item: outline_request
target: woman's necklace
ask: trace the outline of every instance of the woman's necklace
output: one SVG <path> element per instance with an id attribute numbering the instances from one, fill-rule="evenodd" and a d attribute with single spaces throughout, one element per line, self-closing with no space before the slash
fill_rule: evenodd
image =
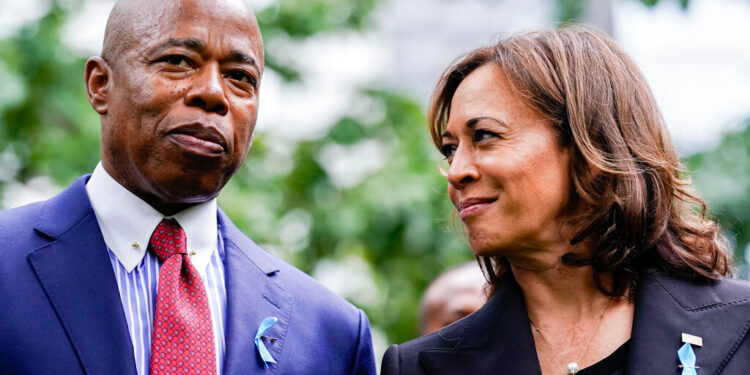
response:
<path id="1" fill-rule="evenodd" d="M 611 302 L 610 298 L 599 316 L 596 325 L 594 329 L 587 339 L 584 347 L 576 361 L 567 363 L 567 375 L 576 375 L 580 369 L 579 363 L 580 363 L 587 352 L 593 339 L 598 331 L 604 316 Z M 545 342 L 552 347 L 555 346 L 545 337 L 540 328 L 529 315 L 529 319 L 534 329 Z M 558 357 L 556 361 L 560 362 Z M 557 352 L 554 356 L 557 357 Z"/>

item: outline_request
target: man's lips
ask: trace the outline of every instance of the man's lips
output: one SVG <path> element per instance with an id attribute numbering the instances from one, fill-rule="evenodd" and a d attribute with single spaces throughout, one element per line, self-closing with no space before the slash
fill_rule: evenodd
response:
<path id="1" fill-rule="evenodd" d="M 471 198 L 459 201 L 458 208 L 460 216 L 463 219 L 485 208 L 497 200 L 497 198 Z"/>
<path id="2" fill-rule="evenodd" d="M 202 154 L 217 155 L 227 151 L 227 143 L 222 133 L 214 127 L 196 123 L 193 124 L 178 126 L 167 133 L 173 140 L 185 148 Z"/>

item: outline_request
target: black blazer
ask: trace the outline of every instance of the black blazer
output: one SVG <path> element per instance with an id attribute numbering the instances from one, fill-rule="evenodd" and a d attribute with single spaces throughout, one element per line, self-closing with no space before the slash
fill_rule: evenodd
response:
<path id="1" fill-rule="evenodd" d="M 679 374 L 677 351 L 682 344 L 681 333 L 703 337 L 703 347 L 694 346 L 699 374 L 750 375 L 750 338 L 746 338 L 750 325 L 750 283 L 727 279 L 719 282 L 699 283 L 672 278 L 656 272 L 649 272 L 641 277 L 635 300 L 635 312 L 626 375 Z M 390 346 L 383 359 L 381 375 L 407 375 L 418 374 L 443 375 L 497 374 L 512 375 L 519 374 L 528 375 L 541 374 L 527 313 L 520 289 L 513 277 L 506 277 L 495 294 L 482 309 L 434 333 L 400 345 Z"/>

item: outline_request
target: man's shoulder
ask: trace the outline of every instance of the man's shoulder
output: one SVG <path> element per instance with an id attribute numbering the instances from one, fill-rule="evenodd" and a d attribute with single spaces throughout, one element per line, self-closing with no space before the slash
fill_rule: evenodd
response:
<path id="1" fill-rule="evenodd" d="M 45 201 L 41 201 L 5 210 L 0 210 L 0 236 L 3 236 L 17 234 L 19 230 L 28 230 L 32 228 L 40 213 Z"/>
<path id="2" fill-rule="evenodd" d="M 10 243 L 18 243 L 33 233 L 35 229 L 44 234 L 58 234 L 74 224 L 91 211 L 90 205 L 85 190 L 85 184 L 88 174 L 80 177 L 60 193 L 47 200 L 36 202 L 10 209 L 0 211 L 0 238 L 5 243 L 7 238 L 16 239 Z"/>
<path id="3" fill-rule="evenodd" d="M 66 189 L 50 199 L 0 211 L 0 254 L 3 260 L 0 264 L 0 276 L 15 280 L 24 275 L 28 275 L 30 271 L 28 260 L 30 254 L 48 245 L 54 240 L 62 235 L 87 215 L 90 208 L 87 204 L 85 189 L 85 175 L 77 180 Z"/>
<path id="4" fill-rule="evenodd" d="M 35 203 L 11 209 L 0 211 L 0 245 L 0 255 L 3 260 L 0 264 L 0 279 L 15 279 L 18 274 L 28 271 L 26 257 L 33 251 L 46 243 L 45 239 L 38 235 L 34 229 L 44 202 Z M 9 275 L 16 275 L 12 277 Z"/>
<path id="5" fill-rule="evenodd" d="M 356 308 L 344 299 L 326 287 L 306 273 L 294 266 L 262 249 L 265 256 L 266 256 L 278 265 L 279 271 L 274 279 L 286 290 L 293 295 L 297 302 L 303 302 L 308 305 L 319 305 L 318 308 L 329 310 L 354 310 Z"/>

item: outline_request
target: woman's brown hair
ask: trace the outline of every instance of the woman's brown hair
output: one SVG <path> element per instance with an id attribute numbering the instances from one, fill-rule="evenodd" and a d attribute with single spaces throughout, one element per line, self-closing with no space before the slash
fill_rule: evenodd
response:
<path id="1" fill-rule="evenodd" d="M 571 221 L 577 230 L 571 244 L 587 240 L 593 252 L 584 255 L 568 253 L 561 260 L 571 266 L 593 266 L 595 284 L 606 295 L 617 297 L 629 294 L 635 287 L 639 273 L 647 269 L 657 269 L 677 277 L 704 280 L 714 280 L 730 274 L 732 262 L 728 244 L 717 224 L 706 217 L 706 205 L 680 176 L 682 166 L 669 137 L 662 117 L 650 90 L 638 68 L 616 43 L 601 33 L 578 27 L 567 27 L 561 29 L 535 32 L 509 37 L 493 45 L 477 49 L 460 59 L 447 69 L 436 86 L 428 116 L 432 141 L 438 149 L 449 117 L 453 95 L 464 78 L 483 64 L 494 64 L 502 70 L 515 90 L 537 111 L 554 122 L 561 142 L 571 152 L 572 200 L 582 208 Z M 491 286 L 491 294 L 508 268 L 508 262 L 503 257 L 481 257 L 479 261 Z"/>

